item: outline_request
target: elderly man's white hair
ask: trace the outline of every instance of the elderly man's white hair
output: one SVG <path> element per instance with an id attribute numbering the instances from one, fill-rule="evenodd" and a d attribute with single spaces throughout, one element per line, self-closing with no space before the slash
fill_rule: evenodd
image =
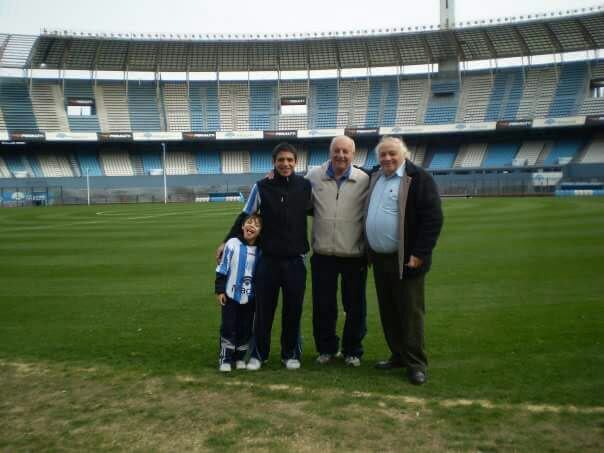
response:
<path id="1" fill-rule="evenodd" d="M 383 136 L 375 148 L 375 152 L 379 161 L 379 156 L 380 148 L 385 144 L 393 144 L 399 149 L 400 155 L 406 159 L 410 159 L 411 154 L 408 149 L 406 144 L 401 137 L 393 136 Z"/>
<path id="2" fill-rule="evenodd" d="M 345 135 L 340 135 L 334 137 L 331 142 L 329 148 L 330 154 L 335 144 L 335 142 L 340 139 L 345 139 L 351 143 L 352 145 L 352 149 L 353 153 L 354 153 L 356 149 L 354 140 L 351 138 Z"/>

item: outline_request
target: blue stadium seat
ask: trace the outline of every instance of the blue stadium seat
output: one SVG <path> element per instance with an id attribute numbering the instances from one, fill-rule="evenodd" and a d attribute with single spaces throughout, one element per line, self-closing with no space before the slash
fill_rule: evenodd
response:
<path id="1" fill-rule="evenodd" d="M 524 78 L 521 68 L 507 69 L 497 72 L 490 96 L 489 102 L 485 116 L 485 121 L 494 121 L 515 119 L 523 93 L 524 87 Z"/>
<path id="2" fill-rule="evenodd" d="M 458 151 L 457 147 L 452 145 L 438 145 L 433 147 L 432 146 L 428 153 L 433 153 L 432 158 L 429 165 L 428 169 L 447 169 L 452 168 L 454 162 Z"/>
<path id="3" fill-rule="evenodd" d="M 211 82 L 191 82 L 189 90 L 189 104 L 191 115 L 191 126 L 193 131 L 216 131 L 220 130 L 220 117 L 218 99 L 217 83 Z"/>
<path id="4" fill-rule="evenodd" d="M 562 117 L 575 115 L 578 107 L 579 95 L 583 90 L 585 83 L 587 71 L 587 64 L 584 62 L 570 63 L 561 65 L 560 76 L 554 97 L 551 104 L 548 117 Z"/>
<path id="5" fill-rule="evenodd" d="M 261 149 L 250 150 L 250 171 L 253 173 L 265 173 L 273 168 L 272 155 L 271 150 Z"/>
<path id="6" fill-rule="evenodd" d="M 151 170 L 163 169 L 162 168 L 161 156 L 159 152 L 146 151 L 141 154 L 143 165 L 144 174 L 146 175 L 150 174 Z"/>
<path id="7" fill-rule="evenodd" d="M 275 101 L 276 85 L 273 81 L 255 81 L 250 83 L 249 116 L 249 124 L 251 130 L 270 130 L 275 129 L 274 121 L 276 118 L 276 105 Z"/>
<path id="8" fill-rule="evenodd" d="M 88 176 L 103 176 L 103 173 L 101 169 L 97 154 L 96 152 L 86 151 L 81 151 L 76 153 L 77 158 L 80 168 L 82 176 L 86 175 L 88 169 Z"/>
<path id="9" fill-rule="evenodd" d="M 38 128 L 27 86 L 27 81 L 22 79 L 4 78 L 0 78 L 0 110 L 3 115 L 4 121 L 9 132 L 28 132 L 37 131 Z"/>
<path id="10" fill-rule="evenodd" d="M 336 127 L 337 111 L 337 80 L 331 79 L 317 80 L 311 81 L 311 94 L 309 111 L 310 115 L 312 128 L 332 128 Z"/>
<path id="11" fill-rule="evenodd" d="M 576 139 L 566 139 L 557 141 L 544 161 L 544 165 L 555 165 L 559 163 L 559 159 L 569 158 L 572 159 L 576 155 L 578 151 L 583 145 L 583 141 Z"/>
<path id="12" fill-rule="evenodd" d="M 199 174 L 221 174 L 221 169 L 220 156 L 218 151 L 198 151 L 195 156 L 196 158 L 196 162 L 197 170 Z"/>
<path id="13" fill-rule="evenodd" d="M 128 104 L 130 117 L 131 127 L 133 131 L 162 131 L 159 111 L 156 99 L 156 88 L 154 82 L 147 81 L 131 82 L 128 83 Z"/>
<path id="14" fill-rule="evenodd" d="M 499 167 L 510 166 L 518 151 L 520 145 L 516 143 L 495 143 L 489 145 L 486 154 L 482 167 Z"/>
<path id="15" fill-rule="evenodd" d="M 432 94 L 428 102 L 424 119 L 425 124 L 441 124 L 454 123 L 458 107 L 459 93 L 459 82 L 456 80 L 445 80 L 441 81 L 432 81 Z"/>
<path id="16" fill-rule="evenodd" d="M 22 156 L 19 154 L 8 153 L 10 154 L 3 154 L 2 156 L 10 172 L 14 174 L 16 172 L 25 172 L 26 170 L 22 160 Z"/>
<path id="17" fill-rule="evenodd" d="M 309 150 L 309 154 L 307 166 L 309 167 L 322 165 L 324 162 L 328 160 L 329 156 L 329 150 L 326 148 L 322 148 L 310 147 Z"/>

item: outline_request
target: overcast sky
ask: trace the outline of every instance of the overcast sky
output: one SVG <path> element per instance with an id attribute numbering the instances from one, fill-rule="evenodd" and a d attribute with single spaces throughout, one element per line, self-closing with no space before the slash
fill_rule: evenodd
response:
<path id="1" fill-rule="evenodd" d="M 0 33 L 38 34 L 42 28 L 83 31 L 212 33 L 279 33 L 362 30 L 439 23 L 439 0 L 364 0 L 360 1 L 302 0 L 295 1 L 261 0 L 234 1 L 224 0 L 11 0 L 0 0 Z M 602 0 L 456 0 L 456 20 L 468 20 L 509 16 L 603 5 Z"/>

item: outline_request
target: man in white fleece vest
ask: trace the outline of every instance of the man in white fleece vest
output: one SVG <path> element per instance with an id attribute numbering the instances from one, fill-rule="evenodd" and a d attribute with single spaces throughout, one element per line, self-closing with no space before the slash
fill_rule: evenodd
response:
<path id="1" fill-rule="evenodd" d="M 366 333 L 366 302 L 365 293 L 367 270 L 363 236 L 364 220 L 364 207 L 369 185 L 369 175 L 352 165 L 355 148 L 354 140 L 346 136 L 336 136 L 330 144 L 330 159 L 321 166 L 310 170 L 307 176 L 312 185 L 313 204 L 312 255 L 311 260 L 313 312 L 313 333 L 318 354 L 317 363 L 326 364 L 341 352 L 347 365 L 358 367 L 363 353 L 362 341 Z M 335 332 L 338 312 L 337 294 L 338 280 L 341 275 L 342 303 L 346 316 L 340 349 L 340 339 Z"/>

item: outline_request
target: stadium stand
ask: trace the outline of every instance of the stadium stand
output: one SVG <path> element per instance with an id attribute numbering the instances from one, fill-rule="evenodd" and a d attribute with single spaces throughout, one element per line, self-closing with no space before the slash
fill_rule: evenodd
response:
<path id="1" fill-rule="evenodd" d="M 13 176 L 12 175 L 3 157 L 1 155 L 0 157 L 0 176 L 4 178 L 10 178 Z"/>
<path id="2" fill-rule="evenodd" d="M 483 121 L 489 100 L 489 93 L 492 83 L 490 74 L 481 74 L 472 76 L 468 75 L 462 78 L 462 86 L 460 98 L 460 105 L 456 121 L 461 122 Z"/>
<path id="3" fill-rule="evenodd" d="M 151 151 L 146 151 L 141 154 L 143 167 L 143 171 L 145 175 L 157 174 L 161 174 L 162 165 L 160 153 Z"/>
<path id="4" fill-rule="evenodd" d="M 295 169 L 296 173 L 298 173 L 302 174 L 306 173 L 307 169 L 308 154 L 306 150 L 300 147 L 298 147 L 298 158 Z"/>
<path id="5" fill-rule="evenodd" d="M 364 167 L 365 163 L 367 159 L 368 150 L 365 148 L 356 148 L 352 164 L 359 167 Z"/>
<path id="6" fill-rule="evenodd" d="M 524 165 L 532 166 L 535 165 L 546 144 L 544 141 L 524 141 L 519 149 L 515 159 Z"/>
<path id="7" fill-rule="evenodd" d="M 547 156 L 544 160 L 544 165 L 553 165 L 570 161 L 576 154 L 583 145 L 582 141 L 575 139 L 566 139 L 557 141 Z"/>
<path id="8" fill-rule="evenodd" d="M 587 115 L 592 114 L 598 114 L 604 112 L 604 97 L 593 97 L 591 91 L 584 99 L 579 111 L 579 113 Z M 604 79 L 604 63 L 597 61 L 591 63 L 588 67 L 590 71 L 590 80 L 597 79 Z"/>
<path id="9" fill-rule="evenodd" d="M 67 157 L 63 154 L 55 154 L 39 153 L 38 158 L 44 177 L 72 177 L 74 175 Z"/>
<path id="10" fill-rule="evenodd" d="M 440 145 L 429 148 L 428 153 L 430 156 L 428 168 L 432 170 L 439 170 L 452 168 L 458 151 L 456 147 L 451 145 Z"/>
<path id="11" fill-rule="evenodd" d="M 395 124 L 400 125 L 412 125 L 421 124 L 424 116 L 429 95 L 428 86 L 428 80 L 425 76 L 420 78 L 404 78 L 400 80 L 400 84 Z"/>
<path id="12" fill-rule="evenodd" d="M 587 145 L 580 161 L 582 163 L 604 163 L 604 137 L 597 137 Z"/>
<path id="13" fill-rule="evenodd" d="M 128 132 L 132 130 L 128 106 L 128 96 L 126 83 L 122 82 L 106 82 L 97 84 L 96 97 L 99 120 L 102 125 L 103 132 Z"/>
<path id="14" fill-rule="evenodd" d="M 250 173 L 250 153 L 247 151 L 226 151 L 221 153 L 222 173 L 227 174 L 233 174 Z M 253 153 L 251 158 L 253 163 L 254 156 Z M 268 169 L 273 168 L 270 165 Z"/>
<path id="15" fill-rule="evenodd" d="M 63 97 L 61 93 L 60 86 L 54 81 L 50 82 L 41 80 L 32 80 L 30 94 L 33 111 L 37 121 L 38 129 L 45 131 L 65 131 L 69 130 L 66 113 L 63 102 Z"/>
<path id="16" fill-rule="evenodd" d="M 501 70 L 496 73 L 485 117 L 485 121 L 491 121 L 515 119 L 518 111 L 524 88 L 524 74 L 520 68 L 509 69 Z"/>
<path id="17" fill-rule="evenodd" d="M 25 156 L 10 153 L 12 154 L 4 154 L 4 161 L 6 165 L 9 172 L 15 177 L 27 177 L 27 171 L 23 160 Z"/>
<path id="18" fill-rule="evenodd" d="M 161 85 L 162 89 L 162 93 L 163 105 L 166 118 L 168 131 L 191 131 L 191 117 L 186 87 L 186 84 L 180 83 L 170 83 L 166 82 Z"/>
<path id="19" fill-rule="evenodd" d="M 288 97 L 296 97 L 305 98 L 308 105 L 309 89 L 309 84 L 305 81 L 285 81 L 280 81 L 278 86 L 279 98 Z M 279 115 L 278 120 L 278 128 L 282 130 L 295 129 L 308 129 L 308 114 L 290 114 L 288 115 Z"/>
<path id="20" fill-rule="evenodd" d="M 323 148 L 314 146 L 309 148 L 308 168 L 310 168 L 322 165 L 329 158 L 329 154 L 328 145 Z"/>
<path id="21" fill-rule="evenodd" d="M 130 159 L 127 151 L 122 151 L 118 149 L 102 149 L 99 153 L 99 160 L 106 176 L 130 176 L 134 175 L 132 168 Z"/>
<path id="22" fill-rule="evenodd" d="M 455 122 L 456 114 L 458 105 L 459 91 L 459 82 L 455 80 L 444 80 L 442 81 L 436 81 L 432 82 L 431 91 L 431 95 L 429 99 L 424 118 L 425 124 L 443 124 Z"/>
<path id="23" fill-rule="evenodd" d="M 162 127 L 163 119 L 158 107 L 157 98 L 157 90 L 154 82 L 142 81 L 131 82 L 131 80 L 128 84 L 128 106 L 129 110 L 131 127 L 133 131 L 155 131 L 166 130 Z"/>
<path id="24" fill-rule="evenodd" d="M 249 119 L 250 115 L 249 106 L 249 93 L 248 84 L 236 82 L 222 82 L 219 86 L 220 126 L 220 130 L 230 131 L 249 130 Z"/>
<path id="25" fill-rule="evenodd" d="M 577 108 L 585 93 L 586 89 L 586 84 L 587 64 L 584 62 L 568 63 L 560 66 L 560 76 L 553 100 L 551 104 L 548 117 L 557 117 L 572 116 L 576 114 Z"/>
<path id="26" fill-rule="evenodd" d="M 38 126 L 29 95 L 26 81 L 22 79 L 10 78 L 2 78 L 0 81 L 0 107 L 4 121 L 4 127 L 9 131 L 38 131 Z"/>
<path id="27" fill-rule="evenodd" d="M 104 175 L 104 173 L 95 152 L 84 151 L 80 151 L 76 153 L 78 164 L 80 169 L 80 174 L 84 175 L 88 174 L 90 176 L 100 176 Z"/>
<path id="28" fill-rule="evenodd" d="M 486 155 L 482 164 L 485 167 L 498 167 L 511 166 L 520 146 L 518 143 L 491 143 L 487 148 Z"/>
<path id="29" fill-rule="evenodd" d="M 270 130 L 275 129 L 274 120 L 276 117 L 276 107 L 275 96 L 276 86 L 274 82 L 254 81 L 249 84 L 249 126 L 250 130 Z"/>
<path id="30" fill-rule="evenodd" d="M 250 171 L 253 173 L 265 173 L 269 171 L 273 168 L 272 155 L 270 150 L 266 149 L 254 149 L 250 156 L 251 160 Z"/>
<path id="31" fill-rule="evenodd" d="M 310 94 L 309 111 L 311 115 L 310 122 L 310 128 L 335 128 L 337 124 L 337 99 L 338 95 L 337 88 L 337 80 L 333 79 L 324 79 L 320 80 L 311 81 L 310 88 Z"/>
<path id="32" fill-rule="evenodd" d="M 339 83 L 337 112 L 339 112 L 337 119 L 337 127 L 364 127 L 368 116 L 371 103 L 371 97 L 369 91 L 369 79 L 342 79 Z"/>
<path id="33" fill-rule="evenodd" d="M 195 156 L 196 158 L 196 165 L 198 174 L 221 174 L 221 168 L 220 155 L 218 151 L 213 151 L 205 150 L 203 151 L 198 151 Z"/>
<path id="34" fill-rule="evenodd" d="M 220 130 L 220 116 L 218 104 L 218 91 L 216 83 L 202 82 L 191 82 L 189 89 L 189 103 L 191 119 L 191 130 L 200 131 L 213 131 Z"/>
<path id="35" fill-rule="evenodd" d="M 363 167 L 368 169 L 372 168 L 376 165 L 378 164 L 377 158 L 374 150 L 369 150 L 367 154 L 367 157 Z"/>
<path id="36" fill-rule="evenodd" d="M 487 143 L 472 143 L 468 144 L 465 144 L 461 146 L 453 165 L 454 168 L 467 168 L 480 167 L 484 157 L 487 147 Z"/>
<path id="37" fill-rule="evenodd" d="M 86 80 L 64 80 L 64 101 L 65 105 L 69 104 L 70 100 L 95 99 L 95 96 L 92 84 Z M 90 116 L 68 115 L 67 117 L 70 130 L 74 132 L 96 132 L 101 130 L 96 112 L 93 112 Z"/>

